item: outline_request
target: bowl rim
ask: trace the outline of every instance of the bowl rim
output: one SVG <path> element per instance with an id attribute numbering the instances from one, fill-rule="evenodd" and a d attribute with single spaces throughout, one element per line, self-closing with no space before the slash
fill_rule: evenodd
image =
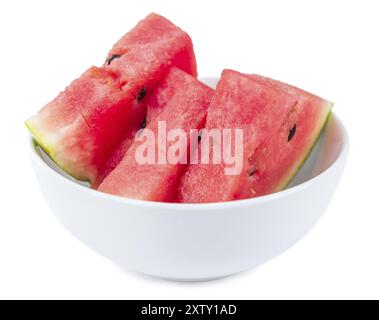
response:
<path id="1" fill-rule="evenodd" d="M 68 183 L 82 191 L 109 201 L 115 201 L 122 204 L 132 205 L 145 208 L 175 210 L 181 210 L 185 211 L 194 209 L 201 210 L 234 208 L 244 206 L 251 206 L 285 197 L 304 189 L 316 183 L 321 178 L 346 159 L 349 149 L 349 137 L 346 129 L 339 117 L 333 112 L 332 112 L 330 120 L 333 118 L 336 123 L 342 139 L 341 140 L 342 143 L 340 152 L 332 164 L 318 175 L 304 182 L 290 188 L 277 192 L 263 196 L 254 198 L 231 201 L 212 203 L 170 203 L 149 201 L 127 198 L 105 193 L 82 185 L 73 180 L 69 179 L 52 169 L 38 154 L 36 150 L 36 143 L 29 133 L 29 152 L 33 161 L 50 175 L 62 180 L 63 182 Z"/>

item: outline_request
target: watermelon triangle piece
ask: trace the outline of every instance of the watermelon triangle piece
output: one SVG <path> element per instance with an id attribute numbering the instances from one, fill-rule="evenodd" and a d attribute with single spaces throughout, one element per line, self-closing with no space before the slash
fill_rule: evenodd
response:
<path id="1" fill-rule="evenodd" d="M 109 53 L 105 65 L 111 65 L 119 58 L 126 55 L 127 56 L 129 52 L 135 51 L 135 48 L 139 48 L 138 53 L 142 55 L 139 61 L 150 60 L 148 59 L 143 59 L 143 55 L 148 55 L 149 47 L 153 45 L 158 41 L 166 41 L 170 44 L 165 48 L 167 51 L 162 51 L 160 55 L 167 55 L 173 57 L 171 64 L 184 71 L 194 76 L 197 76 L 197 64 L 193 48 L 192 41 L 189 35 L 168 20 L 164 17 L 158 14 L 152 13 L 143 20 L 139 22 L 136 26 L 121 38 L 113 47 Z"/>
<path id="2" fill-rule="evenodd" d="M 224 129 L 243 129 L 243 153 L 240 173 L 235 175 L 225 175 L 225 169 L 231 166 L 223 161 L 219 164 L 205 164 L 191 165 L 183 176 L 179 189 L 178 202 L 195 203 L 205 203 L 237 200 L 261 196 L 283 189 L 293 177 L 311 150 L 324 126 L 331 109 L 332 104 L 322 99 L 298 89 L 273 80 L 257 76 L 250 76 L 230 70 L 225 70 L 222 76 L 209 109 L 205 128 L 209 130 L 213 128 Z"/>
<path id="3" fill-rule="evenodd" d="M 111 52 L 106 64 L 102 68 L 92 67 L 76 80 L 52 102 L 47 105 L 36 115 L 27 120 L 26 124 L 36 141 L 63 170 L 77 179 L 93 182 L 97 180 L 109 158 L 124 139 L 137 130 L 142 123 L 146 115 L 146 110 L 143 101 L 167 74 L 173 65 L 197 76 L 195 58 L 191 39 L 187 34 L 163 17 L 152 14 L 139 24 L 119 41 Z"/>
<path id="4" fill-rule="evenodd" d="M 280 145 L 281 151 L 278 155 L 277 161 L 281 163 L 281 167 L 273 163 L 268 169 L 270 173 L 264 184 L 260 184 L 263 189 L 256 188 L 257 194 L 265 194 L 282 190 L 290 183 L 305 162 L 323 130 L 331 113 L 333 107 L 332 103 L 315 95 L 298 88 L 282 82 L 258 75 L 250 75 L 248 76 L 258 82 L 286 92 L 297 99 L 297 104 L 295 109 L 290 115 L 289 119 L 282 127 L 273 144 Z M 288 144 L 283 142 L 287 136 Z M 276 186 L 272 189 L 270 186 Z M 286 170 L 281 169 L 286 167 Z"/>
<path id="5" fill-rule="evenodd" d="M 189 161 L 191 138 L 189 134 L 191 129 L 201 129 L 205 123 L 206 113 L 214 91 L 200 82 L 195 78 L 173 67 L 165 81 L 151 100 L 155 104 L 162 109 L 155 119 L 150 122 L 144 131 L 138 133 L 137 137 L 142 136 L 147 132 L 153 133 L 154 137 L 153 143 L 154 157 L 154 163 L 141 164 L 137 161 L 136 156 L 145 141 L 135 141 L 125 155 L 119 164 L 106 178 L 98 189 L 100 191 L 129 198 L 152 201 L 171 202 L 176 199 L 178 187 L 181 177 Z M 159 160 L 157 142 L 159 133 L 169 134 L 173 129 L 179 129 L 186 134 L 186 141 L 167 141 L 167 146 L 163 150 L 165 161 Z M 181 149 L 187 151 L 179 156 L 176 163 L 170 163 L 168 155 L 170 148 L 179 145 Z"/>
<path id="6" fill-rule="evenodd" d="M 176 68 L 172 68 L 167 76 L 153 91 L 144 101 L 144 107 L 146 110 L 146 116 L 142 126 L 144 128 L 149 125 L 152 121 L 156 119 L 178 92 L 182 92 L 188 83 L 190 78 L 185 76 Z M 108 159 L 105 166 L 100 170 L 96 180 L 91 186 L 96 190 L 102 182 L 117 166 L 121 161 L 126 153 L 133 143 L 135 138 L 135 135 L 138 130 L 134 130 L 131 134 L 129 133 L 119 145 L 118 147 Z M 139 105 L 137 105 L 134 112 L 138 112 Z"/>

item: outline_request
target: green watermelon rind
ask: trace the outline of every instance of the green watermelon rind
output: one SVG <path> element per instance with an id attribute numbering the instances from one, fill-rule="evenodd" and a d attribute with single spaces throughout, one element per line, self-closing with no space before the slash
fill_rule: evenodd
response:
<path id="1" fill-rule="evenodd" d="M 305 154 L 302 158 L 294 168 L 290 175 L 285 179 L 278 191 L 280 191 L 284 190 L 289 187 L 289 186 L 295 178 L 306 162 L 309 158 L 321 137 L 321 136 L 330 120 L 331 119 L 333 114 L 332 110 L 333 106 L 333 103 L 329 102 L 327 104 L 327 110 L 328 110 L 325 114 L 322 121 L 320 121 L 320 125 L 322 122 L 322 124 L 315 134 L 315 139 L 313 139 L 313 143 L 310 149 Z"/>
<path id="2" fill-rule="evenodd" d="M 25 120 L 25 125 L 29 131 L 33 138 L 34 144 L 42 149 L 57 166 L 70 176 L 78 181 L 89 182 L 88 179 L 83 179 L 83 177 L 79 176 L 76 174 L 71 170 L 62 164 L 59 160 L 54 154 L 54 146 L 51 144 L 47 142 L 47 140 L 41 130 L 38 129 L 36 125 L 33 124 L 32 118 L 31 118 L 26 121 Z"/>
<path id="3" fill-rule="evenodd" d="M 54 160 L 53 157 L 53 147 L 49 144 L 43 142 L 47 139 L 44 138 L 44 134 L 39 130 L 32 124 L 32 119 L 28 119 L 30 120 L 25 121 L 25 125 L 29 131 L 33 138 L 42 149 Z"/>

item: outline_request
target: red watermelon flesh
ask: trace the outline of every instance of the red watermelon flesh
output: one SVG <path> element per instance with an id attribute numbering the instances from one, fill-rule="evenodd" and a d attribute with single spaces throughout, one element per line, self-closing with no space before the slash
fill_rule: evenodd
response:
<path id="1" fill-rule="evenodd" d="M 257 168 L 255 177 L 253 175 L 254 187 L 257 196 L 279 191 L 286 187 L 302 166 L 322 131 L 327 121 L 333 105 L 332 103 L 319 97 L 300 89 L 278 81 L 257 75 L 249 76 L 256 81 L 286 92 L 297 99 L 297 105 L 286 122 L 282 126 L 279 132 L 270 143 L 272 147 L 266 149 L 272 152 L 265 154 L 259 154 L 255 156 L 251 164 L 253 168 Z"/>
<path id="2" fill-rule="evenodd" d="M 159 123 L 165 122 L 168 133 L 171 129 L 183 129 L 187 134 L 187 139 L 180 144 L 187 152 L 181 155 L 182 156 L 176 164 L 139 164 L 135 157 L 138 150 L 141 146 L 143 142 L 135 141 L 119 164 L 103 182 L 98 189 L 103 192 L 130 198 L 153 201 L 170 202 L 176 200 L 179 181 L 187 165 L 189 157 L 189 148 L 190 140 L 189 135 L 190 129 L 200 129 L 205 125 L 206 112 L 211 100 L 213 90 L 201 83 L 191 76 L 177 69 L 173 69 L 166 80 L 166 85 L 171 87 L 165 91 L 173 94 L 164 106 L 162 112 L 153 120 L 149 124 L 144 132 L 148 130 L 154 133 L 156 141 L 158 137 Z M 167 157 L 167 152 L 173 145 L 178 143 L 178 141 L 172 142 L 168 141 L 165 153 Z M 158 159 L 156 146 L 155 159 L 157 163 Z"/>
<path id="3" fill-rule="evenodd" d="M 36 141 L 45 151 L 59 166 L 76 178 L 81 180 L 85 180 L 87 176 L 95 176 L 96 172 L 96 168 L 92 163 L 92 155 L 94 151 L 94 147 L 92 141 L 92 135 L 87 123 L 74 106 L 67 104 L 64 95 L 60 94 L 54 101 L 44 107 L 38 114 L 27 121 L 26 125 Z M 71 150 L 69 155 L 66 150 Z M 80 160 L 76 155 L 80 155 Z"/>
<path id="4" fill-rule="evenodd" d="M 243 169 L 240 175 L 227 177 L 224 173 L 225 164 L 219 165 L 191 165 L 181 181 L 178 200 L 182 202 L 198 203 L 228 201 L 260 196 L 280 190 L 285 187 L 295 174 L 309 153 L 324 125 L 331 107 L 330 103 L 293 87 L 260 77 L 243 75 L 232 71 L 225 71 L 216 91 L 215 96 L 209 109 L 208 118 L 206 128 L 220 127 L 243 128 L 244 132 L 244 144 Z M 225 111 L 233 109 L 235 111 L 231 114 Z"/>
<path id="5" fill-rule="evenodd" d="M 170 56 L 174 56 L 172 64 L 184 71 L 195 76 L 197 75 L 197 65 L 191 38 L 184 32 L 168 20 L 162 16 L 152 13 L 143 20 L 138 23 L 137 26 L 130 31 L 117 42 L 109 53 L 106 64 L 115 61 L 114 59 L 135 50 L 135 48 L 143 48 L 139 52 L 143 51 L 147 52 L 150 45 L 160 39 L 170 44 L 166 49 L 166 52 L 161 51 L 161 54 L 166 54 Z"/>
<path id="6" fill-rule="evenodd" d="M 150 124 L 164 110 L 171 99 L 187 85 L 188 81 L 188 77 L 184 77 L 181 71 L 173 67 L 167 76 L 152 92 L 144 101 L 144 107 L 147 111 L 146 117 L 144 121 L 144 127 Z M 100 172 L 96 180 L 91 187 L 97 189 L 101 183 L 117 166 L 121 161 L 127 151 L 133 143 L 135 138 L 136 133 L 140 127 L 139 127 L 130 134 L 128 134 L 109 158 L 104 168 Z M 134 112 L 138 112 L 141 107 L 137 105 Z"/>
<path id="7" fill-rule="evenodd" d="M 92 67 L 76 80 L 52 102 L 47 105 L 36 115 L 28 120 L 26 124 L 37 141 L 56 162 L 61 167 L 77 179 L 94 179 L 97 173 L 97 164 L 103 162 L 111 147 L 115 146 L 112 139 L 107 143 L 103 142 L 122 129 L 116 126 L 105 131 L 103 136 L 102 131 L 112 120 L 112 113 L 125 118 L 130 118 L 130 108 L 123 108 L 128 101 L 127 95 L 120 90 L 118 81 L 113 74 L 103 69 Z"/>
<path id="8" fill-rule="evenodd" d="M 45 107 L 35 116 L 29 119 L 26 124 L 37 142 L 44 148 L 54 161 L 68 173 L 78 179 L 94 182 L 104 169 L 106 162 L 125 137 L 130 136 L 139 128 L 146 115 L 146 108 L 142 102 L 165 76 L 173 65 L 183 66 L 182 55 L 187 50 L 193 51 L 191 41 L 188 35 L 164 18 L 158 18 L 153 15 L 146 18 L 149 23 L 143 24 L 143 31 L 151 33 L 151 43 L 146 41 L 142 45 L 135 40 L 135 47 L 131 41 L 127 52 L 108 66 L 101 68 L 92 67 L 73 83 L 52 102 Z M 177 29 L 166 36 L 160 31 L 165 23 L 170 30 Z M 195 75 L 194 69 L 196 65 L 191 61 L 185 71 L 190 70 Z M 138 38 L 138 25 L 133 31 L 134 39 Z M 188 56 L 194 56 L 192 51 Z"/>

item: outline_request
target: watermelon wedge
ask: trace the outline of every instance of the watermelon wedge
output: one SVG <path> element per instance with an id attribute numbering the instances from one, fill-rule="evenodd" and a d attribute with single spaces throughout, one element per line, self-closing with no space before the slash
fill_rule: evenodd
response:
<path id="1" fill-rule="evenodd" d="M 154 134 L 153 148 L 154 152 L 154 163 L 141 164 L 137 161 L 136 156 L 143 142 L 135 141 L 116 168 L 106 178 L 98 189 L 100 191 L 129 198 L 152 201 L 171 202 L 175 200 L 177 196 L 178 185 L 190 159 L 189 148 L 191 140 L 189 134 L 191 129 L 200 129 L 205 125 L 206 112 L 214 91 L 194 78 L 180 70 L 173 68 L 164 83 L 151 98 L 152 103 L 163 109 L 155 119 L 150 121 L 146 129 L 136 135 L 143 135 L 148 131 Z M 165 135 L 174 129 L 180 129 L 187 134 L 187 139 L 183 141 L 167 141 L 167 147 L 163 150 L 166 160 L 170 158 L 168 154 L 171 147 L 180 145 L 180 149 L 187 151 L 181 155 L 180 151 L 177 163 L 164 162 L 158 163 L 160 161 L 157 150 L 158 138 L 162 123 L 165 127 Z"/>
<path id="2" fill-rule="evenodd" d="M 190 78 L 184 76 L 182 72 L 176 68 L 172 68 L 167 76 L 153 91 L 144 101 L 144 107 L 146 110 L 146 117 L 143 123 L 142 127 L 146 127 L 165 109 L 169 102 L 178 92 L 182 92 L 187 85 Z M 117 166 L 120 163 L 127 151 L 133 143 L 137 130 L 135 130 L 122 141 L 106 162 L 106 165 L 100 170 L 96 180 L 92 185 L 93 188 L 97 189 L 102 182 Z M 138 105 L 133 112 L 138 113 Z"/>
<path id="3" fill-rule="evenodd" d="M 165 77 L 172 66 L 176 66 L 196 76 L 196 63 L 191 39 L 187 34 L 163 17 L 152 14 L 139 24 L 116 44 L 108 57 L 106 64 L 100 68 L 92 67 L 76 80 L 52 102 L 43 108 L 39 113 L 28 120 L 26 124 L 35 139 L 38 143 L 63 170 L 77 179 L 94 182 L 103 171 L 108 160 L 126 137 L 131 137 L 144 121 L 146 114 L 146 109 L 144 101 L 159 82 Z"/>
<path id="4" fill-rule="evenodd" d="M 194 52 L 191 37 L 168 20 L 162 16 L 153 13 L 141 21 L 130 31 L 126 34 L 117 42 L 109 53 L 105 65 L 109 65 L 122 56 L 134 51 L 136 47 L 139 48 L 138 53 L 142 55 L 148 54 L 149 47 L 153 45 L 153 50 L 156 43 L 167 41 L 168 45 L 165 47 L 165 51 L 160 52 L 160 54 L 173 57 L 172 61 L 171 63 L 178 68 L 192 75 L 197 76 L 197 64 Z M 149 59 L 139 59 L 139 61 L 145 61 Z"/>
<path id="5" fill-rule="evenodd" d="M 261 182 L 256 184 L 256 192 L 261 195 L 282 190 L 289 184 L 300 169 L 307 158 L 318 139 L 326 124 L 332 109 L 333 103 L 293 86 L 265 77 L 257 75 L 250 75 L 250 77 L 256 81 L 283 91 L 289 94 L 297 99 L 297 104 L 295 110 L 291 114 L 286 124 L 282 126 L 281 130 L 272 143 L 281 147 L 281 152 L 276 154 L 272 162 L 266 164 L 269 175 L 261 176 Z M 281 166 L 277 166 L 275 162 L 280 162 Z M 282 143 L 287 139 L 288 143 Z M 257 162 L 256 167 L 260 166 Z"/>
<path id="6" fill-rule="evenodd" d="M 294 87 L 269 79 L 258 76 L 250 76 L 226 69 L 223 73 L 208 111 L 206 129 L 218 128 L 239 129 L 243 129 L 243 152 L 241 173 L 236 175 L 226 175 L 225 170 L 229 165 L 225 163 L 204 165 L 205 164 L 191 165 L 183 176 L 179 189 L 178 202 L 195 203 L 203 203 L 227 201 L 257 197 L 281 190 L 288 184 L 308 155 L 325 125 L 332 106 L 331 103 Z"/>

